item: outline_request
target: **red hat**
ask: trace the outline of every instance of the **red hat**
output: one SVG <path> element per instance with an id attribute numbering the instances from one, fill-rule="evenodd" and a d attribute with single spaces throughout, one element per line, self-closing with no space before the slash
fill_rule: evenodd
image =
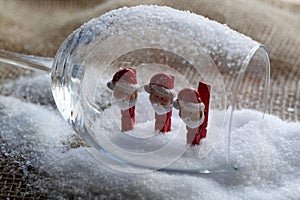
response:
<path id="1" fill-rule="evenodd" d="M 136 70 L 131 68 L 124 68 L 120 69 L 118 72 L 117 71 L 114 75 L 112 79 L 112 83 L 116 83 L 118 82 L 128 84 L 137 84 L 136 75 Z"/>
<path id="2" fill-rule="evenodd" d="M 155 75 L 151 78 L 150 83 L 151 85 L 155 85 L 168 89 L 173 89 L 174 87 L 174 76 L 166 74 L 167 73 L 159 73 Z"/>
<path id="3" fill-rule="evenodd" d="M 111 89 L 113 90 L 116 85 L 123 87 L 129 88 L 138 89 L 138 86 L 136 76 L 136 69 L 130 68 L 122 68 L 117 72 L 115 73 L 111 81 L 107 83 L 107 86 Z"/>
<path id="4" fill-rule="evenodd" d="M 156 73 L 151 79 L 149 84 L 145 86 L 145 90 L 149 93 L 150 93 L 150 89 L 152 89 L 158 92 L 166 95 L 175 96 L 175 92 L 173 91 L 174 85 L 174 76 L 166 74 L 167 73 Z"/>
<path id="5" fill-rule="evenodd" d="M 203 104 L 198 91 L 194 89 L 190 88 L 183 88 L 178 94 L 177 101 L 181 107 L 182 106 L 191 107 L 196 109 L 197 108 L 201 110 L 204 110 L 204 104 Z"/>

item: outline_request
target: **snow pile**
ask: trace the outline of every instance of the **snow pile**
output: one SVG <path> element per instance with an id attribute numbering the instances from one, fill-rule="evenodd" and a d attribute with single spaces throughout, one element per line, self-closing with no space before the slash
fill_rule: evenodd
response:
<path id="1" fill-rule="evenodd" d="M 79 197 L 88 199 L 96 197 L 100 199 L 225 199 L 300 199 L 300 123 L 289 123 L 267 114 L 263 122 L 255 120 L 256 116 L 262 114 L 255 111 L 245 110 L 237 111 L 238 120 L 233 124 L 232 143 L 232 163 L 242 169 L 235 173 L 222 173 L 202 175 L 173 174 L 162 172 L 156 172 L 144 174 L 130 174 L 113 170 L 104 166 L 89 153 L 94 150 L 88 147 L 70 148 L 70 143 L 74 142 L 75 133 L 52 106 L 50 102 L 49 105 L 33 104 L 23 96 L 13 95 L 13 97 L 0 96 L 0 138 L 10 151 L 5 152 L 7 156 L 22 154 L 27 161 L 26 163 L 38 169 L 40 178 L 34 182 L 50 195 L 56 198 L 66 198 Z M 47 94 L 51 88 L 45 78 L 35 77 L 37 78 L 25 78 L 17 82 L 17 88 L 22 88 L 38 79 L 40 86 L 34 88 L 36 99 Z M 6 85 L 6 91 L 12 88 Z M 26 96 L 31 95 L 29 90 Z"/>

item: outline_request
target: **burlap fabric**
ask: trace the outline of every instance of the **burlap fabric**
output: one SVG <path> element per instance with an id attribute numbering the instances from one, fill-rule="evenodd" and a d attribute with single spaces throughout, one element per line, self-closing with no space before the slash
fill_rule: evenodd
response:
<path id="1" fill-rule="evenodd" d="M 124 6 L 129 6 L 141 4 L 150 4 L 167 5 L 171 7 L 183 10 L 188 10 L 206 16 L 219 22 L 227 24 L 232 28 L 251 37 L 256 40 L 266 45 L 270 52 L 271 64 L 271 82 L 269 102 L 270 106 L 268 112 L 276 115 L 285 120 L 294 121 L 300 121 L 300 34 L 300 17 L 297 13 L 300 9 L 283 3 L 278 0 L 253 0 L 249 1 L 243 0 L 212 0 L 208 1 L 204 0 L 184 1 L 162 0 L 147 0 L 149 1 L 135 0 L 126 1 L 120 0 L 77 0 L 73 1 L 69 0 L 62 1 L 56 0 L 45 0 L 41 1 L 31 0 L 10 1 L 0 0 L 0 49 L 3 49 L 16 52 L 41 56 L 54 57 L 57 50 L 66 37 L 83 23 L 110 10 Z M 17 157 L 11 158 L 1 154 L 0 171 L 0 198 L 10 197 L 11 198 L 28 198 L 32 197 L 41 198 L 48 196 L 36 188 L 30 188 L 26 182 L 28 182 L 27 178 L 17 170 L 23 158 Z M 7 79 L 14 79 L 20 75 L 28 72 L 4 64 L 0 64 L 0 90 L 3 82 Z M 281 9 L 282 5 L 285 9 Z"/>

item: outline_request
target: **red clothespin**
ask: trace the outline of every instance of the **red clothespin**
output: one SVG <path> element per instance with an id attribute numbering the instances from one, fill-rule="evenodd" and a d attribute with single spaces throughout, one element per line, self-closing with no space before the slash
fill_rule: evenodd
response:
<path id="1" fill-rule="evenodd" d="M 202 127 L 200 135 L 200 138 L 205 138 L 207 133 L 208 118 L 209 114 L 209 110 L 210 96 L 211 86 L 203 82 L 199 82 L 198 89 L 198 91 L 203 102 L 205 106 L 204 111 L 205 118 L 203 124 L 201 125 Z"/>
<path id="2" fill-rule="evenodd" d="M 149 99 L 155 112 L 155 130 L 157 130 L 163 133 L 171 131 L 171 122 L 173 103 L 172 104 L 175 94 L 174 90 L 173 92 L 174 86 L 174 76 L 164 73 L 158 73 L 151 78 L 150 83 L 144 86 L 146 92 L 150 93 Z"/>
<path id="3" fill-rule="evenodd" d="M 188 144 L 199 145 L 201 138 L 206 137 L 208 118 L 209 103 L 210 97 L 209 90 L 210 92 L 210 86 L 202 82 L 199 82 L 198 90 L 191 88 L 185 88 L 180 91 L 176 100 L 173 104 L 175 108 L 179 110 L 179 114 L 180 118 L 184 121 L 186 125 L 187 133 L 186 139 Z"/>
<path id="4" fill-rule="evenodd" d="M 113 77 L 112 80 L 107 83 L 108 88 L 112 90 L 113 91 L 113 95 L 116 100 L 117 104 L 121 110 L 121 117 L 122 131 L 128 131 L 133 129 L 134 128 L 135 118 L 135 106 L 138 94 L 138 86 L 136 76 L 136 70 L 131 68 L 123 68 L 116 72 Z"/>

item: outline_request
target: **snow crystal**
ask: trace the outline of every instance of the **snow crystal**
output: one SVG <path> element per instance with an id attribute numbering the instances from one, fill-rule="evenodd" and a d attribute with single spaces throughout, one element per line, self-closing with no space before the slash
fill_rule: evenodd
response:
<path id="1" fill-rule="evenodd" d="M 237 119 L 233 125 L 231 155 L 233 164 L 239 168 L 237 172 L 209 174 L 205 175 L 195 175 L 161 172 L 155 172 L 143 174 L 133 174 L 116 171 L 105 166 L 98 161 L 90 154 L 94 150 L 90 147 L 68 148 L 68 144 L 76 134 L 63 119 L 56 110 L 52 109 L 51 103 L 45 105 L 35 104 L 19 95 L 14 95 L 10 97 L 0 96 L 0 138 L 13 152 L 7 152 L 8 157 L 21 153 L 28 162 L 25 163 L 35 166 L 41 171 L 45 171 L 48 177 L 43 179 L 44 174 L 39 174 L 39 178 L 34 184 L 38 184 L 54 198 L 59 199 L 68 199 L 73 197 L 87 199 L 95 198 L 106 199 L 242 199 L 300 199 L 300 122 L 285 122 L 272 115 L 266 115 L 263 121 L 257 120 L 257 116 L 261 116 L 260 112 L 249 110 L 234 111 Z M 40 78 L 29 79 L 17 82 L 20 88 L 32 81 L 39 80 L 39 84 L 49 87 L 47 80 Z M 41 87 L 37 87 L 34 94 L 46 95 L 47 91 Z M 12 85 L 6 86 L 7 90 L 11 89 Z M 211 160 L 208 162 L 217 162 L 217 160 Z"/>

